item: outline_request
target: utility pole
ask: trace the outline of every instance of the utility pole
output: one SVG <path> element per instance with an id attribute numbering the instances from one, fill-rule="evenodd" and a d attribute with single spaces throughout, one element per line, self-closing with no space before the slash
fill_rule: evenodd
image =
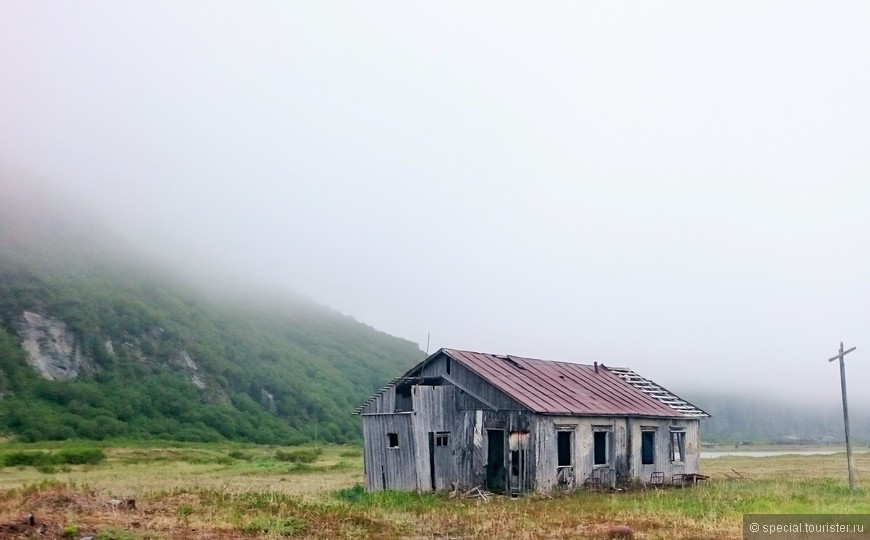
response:
<path id="1" fill-rule="evenodd" d="M 844 356 L 852 351 L 856 350 L 856 346 L 844 351 L 844 346 L 842 341 L 839 348 L 839 354 L 829 359 L 829 362 L 839 359 L 841 385 L 843 408 L 848 469 L 850 491 L 854 491 L 855 485 L 854 464 L 850 438 L 850 431 L 848 413 L 846 385 Z"/>

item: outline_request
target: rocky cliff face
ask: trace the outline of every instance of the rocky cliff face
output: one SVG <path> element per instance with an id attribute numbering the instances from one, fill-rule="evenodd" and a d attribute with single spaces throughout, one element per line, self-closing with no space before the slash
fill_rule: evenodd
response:
<path id="1" fill-rule="evenodd" d="M 17 325 L 17 332 L 26 353 L 29 365 L 45 379 L 61 381 L 72 380 L 95 373 L 99 368 L 92 358 L 88 355 L 76 334 L 72 332 L 62 320 L 32 311 L 25 311 L 20 315 Z M 186 351 L 179 349 L 162 362 L 145 352 L 143 344 L 155 348 L 163 334 L 163 329 L 155 327 L 138 338 L 122 344 L 125 351 L 139 362 L 155 365 L 162 364 L 182 373 L 198 390 L 207 390 L 207 384 L 199 367 Z M 115 349 L 111 340 L 107 339 L 104 345 L 106 352 L 115 357 Z M 224 400 L 226 396 L 220 395 L 215 400 Z"/>
<path id="2" fill-rule="evenodd" d="M 192 359 L 187 352 L 182 350 L 182 351 L 174 353 L 170 358 L 170 362 L 173 366 L 181 369 L 192 384 L 201 390 L 206 390 L 206 385 L 200 375 L 199 367 Z"/>
<path id="3" fill-rule="evenodd" d="M 17 330 L 27 357 L 28 363 L 43 377 L 49 380 L 67 380 L 76 379 L 81 375 L 94 372 L 95 368 L 93 360 L 84 354 L 82 347 L 77 338 L 67 327 L 63 321 L 30 311 L 24 311 L 20 317 Z"/>

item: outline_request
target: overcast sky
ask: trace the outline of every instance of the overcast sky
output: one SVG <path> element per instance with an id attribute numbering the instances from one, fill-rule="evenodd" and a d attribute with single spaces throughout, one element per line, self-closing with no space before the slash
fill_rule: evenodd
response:
<path id="1" fill-rule="evenodd" d="M 859 349 L 846 358 L 852 396 L 860 400 L 870 376 L 870 31 L 868 2 L 333 2 L 49 2 L 4 0 L 0 5 L 0 160 L 66 187 L 140 247 L 188 268 L 216 267 L 244 271 L 255 281 L 295 290 L 388 333 L 431 346 L 628 366 L 669 386 L 734 387 L 839 400 L 837 365 L 826 362 L 843 340 Z"/>

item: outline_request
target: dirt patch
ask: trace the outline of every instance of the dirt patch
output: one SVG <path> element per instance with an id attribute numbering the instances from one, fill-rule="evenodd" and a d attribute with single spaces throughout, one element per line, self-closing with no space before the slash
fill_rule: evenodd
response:
<path id="1" fill-rule="evenodd" d="M 22 504 L 36 515 L 52 512 L 65 512 L 78 514 L 85 513 L 91 513 L 103 508 L 107 505 L 98 498 L 94 492 L 82 491 L 74 491 L 67 488 L 54 488 L 49 490 L 30 494 L 23 499 Z"/>
<path id="2" fill-rule="evenodd" d="M 0 539 L 12 539 L 25 538 L 29 539 L 36 538 L 62 538 L 62 527 L 54 523 L 46 522 L 29 515 L 29 516 L 12 521 L 0 523 Z"/>

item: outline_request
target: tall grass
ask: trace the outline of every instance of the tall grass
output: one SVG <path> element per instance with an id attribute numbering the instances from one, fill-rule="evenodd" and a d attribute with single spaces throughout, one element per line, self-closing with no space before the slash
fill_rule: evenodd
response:
<path id="1" fill-rule="evenodd" d="M 415 492 L 395 491 L 388 491 L 366 492 L 362 484 L 357 484 L 352 487 L 336 490 L 332 495 L 338 500 L 355 506 L 393 510 L 420 511 L 433 509 L 448 499 L 442 494 L 419 494 Z"/>

